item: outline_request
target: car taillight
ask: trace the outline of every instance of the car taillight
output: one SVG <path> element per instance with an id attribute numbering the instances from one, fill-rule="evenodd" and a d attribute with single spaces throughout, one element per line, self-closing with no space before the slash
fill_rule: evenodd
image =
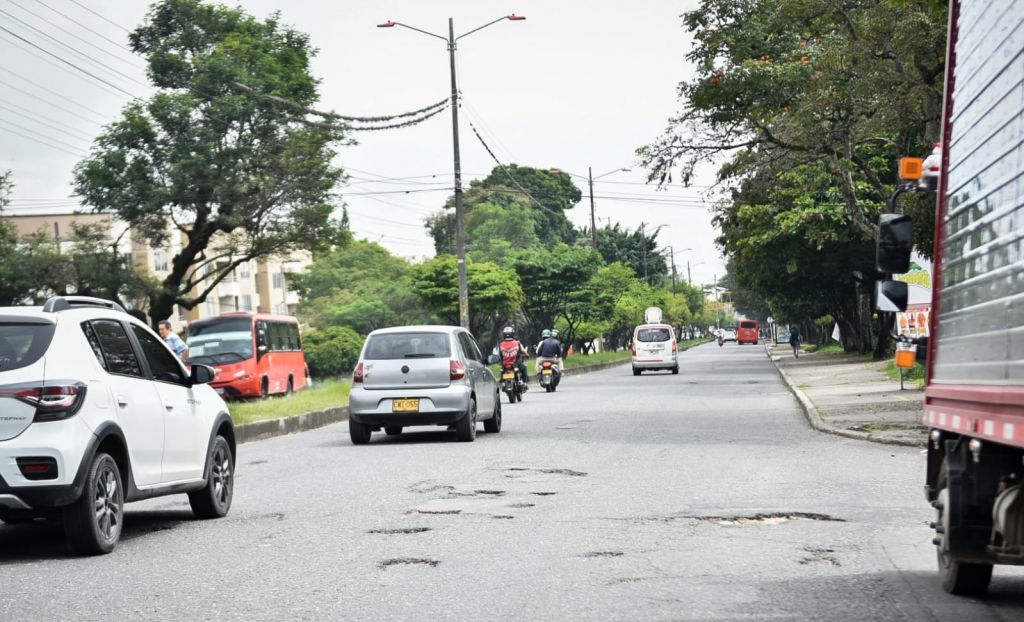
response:
<path id="1" fill-rule="evenodd" d="M 363 383 L 364 370 L 363 363 L 359 362 L 353 372 L 353 378 L 352 380 L 354 384 L 359 384 Z"/>
<path id="2" fill-rule="evenodd" d="M 631 354 L 634 356 L 636 356 L 636 351 L 637 353 L 635 341 L 634 343 L 631 344 Z"/>
<path id="3" fill-rule="evenodd" d="M 51 381 L 46 383 L 39 382 L 4 386 L 0 387 L 0 397 L 13 398 L 36 408 L 33 422 L 45 422 L 65 419 L 74 415 L 80 408 L 84 400 L 86 392 L 86 385 L 80 382 L 70 381 Z"/>
<path id="4" fill-rule="evenodd" d="M 455 360 L 451 360 L 450 365 L 450 380 L 456 380 L 461 379 L 465 377 L 466 371 L 465 366 L 459 361 Z"/>
<path id="5" fill-rule="evenodd" d="M 678 347 L 676 342 L 674 340 L 672 343 L 672 349 L 673 353 L 677 353 L 678 351 Z"/>

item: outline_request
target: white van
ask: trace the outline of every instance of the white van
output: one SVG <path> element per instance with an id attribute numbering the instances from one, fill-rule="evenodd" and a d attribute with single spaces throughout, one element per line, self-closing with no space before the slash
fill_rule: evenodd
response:
<path id="1" fill-rule="evenodd" d="M 637 326 L 634 331 L 631 348 L 632 354 L 632 368 L 634 376 L 638 376 L 645 370 L 671 370 L 673 374 L 678 374 L 679 368 L 677 357 L 678 349 L 675 332 L 672 326 L 661 322 L 661 310 L 655 307 L 645 310 L 645 317 L 646 323 Z"/>

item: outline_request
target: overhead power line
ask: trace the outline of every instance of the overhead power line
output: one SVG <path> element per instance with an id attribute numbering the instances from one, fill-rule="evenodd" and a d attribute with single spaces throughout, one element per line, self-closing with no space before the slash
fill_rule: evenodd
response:
<path id="1" fill-rule="evenodd" d="M 81 73 L 86 75 L 103 84 L 123 94 L 133 98 L 137 96 L 109 81 L 52 52 L 21 36 L 0 24 L 0 30 L 1 30 L 30 46 L 35 49 L 40 51 L 62 63 L 71 67 Z"/>
<path id="2" fill-rule="evenodd" d="M 64 132 L 73 138 L 80 140 L 93 141 L 91 137 L 70 125 L 65 124 L 61 122 L 33 112 L 29 109 L 17 105 L 0 99 L 0 109 L 4 110 L 36 123 L 40 124 L 60 132 Z M 56 125 L 64 126 L 63 129 L 54 126 Z"/>
<path id="3" fill-rule="evenodd" d="M 364 196 L 379 195 L 402 194 L 418 193 L 423 192 L 453 191 L 455 187 L 447 187 L 443 188 L 412 189 L 404 190 L 383 191 L 371 192 L 343 193 L 344 196 Z"/>
<path id="4" fill-rule="evenodd" d="M 10 69 L 0 65 L 0 71 L 3 71 L 37 88 L 53 95 L 62 100 L 67 101 L 66 94 L 61 94 L 17 73 L 10 70 Z M 5 82 L 0 82 L 31 97 L 37 97 L 40 101 L 58 108 L 47 99 L 38 97 L 25 92 L 21 89 Z M 79 103 L 79 107 L 102 118 L 106 118 L 106 114 Z M 92 122 L 99 123 L 97 120 Z"/>
<path id="5" fill-rule="evenodd" d="M 36 0 L 36 2 L 53 12 L 98 37 L 112 44 L 122 50 L 131 50 L 122 42 L 116 41 L 99 32 L 88 27 L 79 20 L 72 17 L 52 7 L 42 0 Z M 87 8 L 85 9 L 95 14 L 95 12 Z M 101 16 L 102 19 L 107 20 Z"/>
<path id="6" fill-rule="evenodd" d="M 90 8 L 82 4 L 76 0 L 71 0 L 74 4 L 84 9 L 95 16 L 127 33 L 131 32 L 129 29 L 119 24 Z"/>
<path id="7" fill-rule="evenodd" d="M 14 20 L 26 28 L 48 39 L 83 58 L 97 66 L 120 76 L 123 78 L 142 86 L 148 86 L 148 84 L 141 82 L 132 76 L 121 71 L 80 51 L 12 14 L 0 8 L 0 13 Z"/>
<path id="8" fill-rule="evenodd" d="M 80 158 L 85 158 L 84 154 L 78 153 L 71 150 L 76 148 L 69 145 L 60 146 L 51 143 L 37 135 L 28 134 L 0 125 L 0 130 L 13 134 L 51 148 L 74 156 Z M 5 119 L 0 118 L 0 124 L 6 123 L 15 127 L 21 127 L 16 124 L 10 122 Z"/>
<path id="9" fill-rule="evenodd" d="M 487 152 L 502 170 L 517 187 L 523 193 L 532 200 L 535 205 L 541 209 L 556 216 L 563 215 L 548 208 L 542 204 L 520 184 L 500 160 L 496 156 L 484 140 L 474 125 L 470 122 L 470 127 Z"/>
<path id="10" fill-rule="evenodd" d="M 142 69 L 144 66 L 127 57 L 116 54 L 95 44 L 87 39 L 60 25 L 23 6 L 14 0 L 8 0 L 15 6 L 36 18 L 100 52 L 109 56 L 114 59 L 131 66 Z M 122 46 L 118 45 L 118 48 L 124 50 Z"/>

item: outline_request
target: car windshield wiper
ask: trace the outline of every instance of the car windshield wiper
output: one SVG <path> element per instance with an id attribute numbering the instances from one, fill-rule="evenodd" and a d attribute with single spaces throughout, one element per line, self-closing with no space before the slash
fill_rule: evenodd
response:
<path id="1" fill-rule="evenodd" d="M 408 353 L 403 356 L 403 358 L 434 358 L 438 356 L 432 353 Z"/>

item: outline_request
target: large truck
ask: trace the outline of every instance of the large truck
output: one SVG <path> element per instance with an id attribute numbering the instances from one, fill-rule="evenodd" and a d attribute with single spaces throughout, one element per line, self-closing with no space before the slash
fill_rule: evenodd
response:
<path id="1" fill-rule="evenodd" d="M 1024 565 L 1024 275 L 1024 0 L 951 0 L 941 162 L 938 178 L 933 300 L 929 331 L 924 422 L 929 429 L 925 493 L 935 510 L 934 541 L 943 588 L 955 594 L 979 595 L 988 588 L 994 564 Z"/>

